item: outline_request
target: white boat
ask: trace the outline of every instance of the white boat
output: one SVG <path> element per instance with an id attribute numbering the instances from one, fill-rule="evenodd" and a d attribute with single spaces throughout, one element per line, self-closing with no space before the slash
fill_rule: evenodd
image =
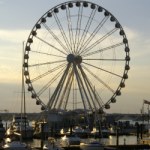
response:
<path id="1" fill-rule="evenodd" d="M 62 137 L 60 141 L 61 147 L 68 147 L 74 145 L 80 145 L 81 140 L 80 137 L 79 137 L 75 135 L 66 135 Z"/>
<path id="2" fill-rule="evenodd" d="M 49 137 L 48 139 L 48 143 L 44 145 L 43 150 L 64 150 L 64 149 L 57 145 L 55 139 L 53 137 Z"/>
<path id="3" fill-rule="evenodd" d="M 12 121 L 9 126 L 9 127 L 6 132 L 6 136 L 11 137 L 15 135 L 20 135 L 21 133 L 22 138 L 25 139 L 32 139 L 33 137 L 33 129 L 29 124 L 29 122 L 26 116 L 22 117 L 23 116 L 14 116 Z"/>
<path id="4" fill-rule="evenodd" d="M 80 149 L 83 150 L 104 150 L 104 145 L 97 141 L 94 141 L 87 144 L 83 143 L 80 144 Z"/>
<path id="5" fill-rule="evenodd" d="M 5 146 L 4 144 L 2 148 L 6 150 L 30 150 L 30 149 L 27 145 L 26 143 L 23 143 L 19 141 L 12 141 L 14 142 L 6 143 Z"/>

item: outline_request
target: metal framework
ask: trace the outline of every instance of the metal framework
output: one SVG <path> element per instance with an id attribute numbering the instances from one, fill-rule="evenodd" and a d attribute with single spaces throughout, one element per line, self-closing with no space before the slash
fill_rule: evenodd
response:
<path id="1" fill-rule="evenodd" d="M 30 91 L 32 98 L 36 100 L 36 104 L 42 106 L 41 110 L 50 110 L 54 109 L 61 110 L 84 108 L 86 112 L 89 111 L 94 111 L 105 108 L 110 109 L 110 103 L 116 103 L 116 96 L 121 96 L 121 89 L 125 87 L 125 81 L 128 77 L 129 64 L 130 58 L 129 54 L 130 50 L 128 45 L 128 41 L 123 28 L 117 19 L 106 9 L 94 3 L 86 1 L 67 1 L 69 2 L 62 3 L 48 10 L 36 23 L 31 31 L 26 43 L 24 55 L 24 73 L 28 87 L 28 91 Z"/>

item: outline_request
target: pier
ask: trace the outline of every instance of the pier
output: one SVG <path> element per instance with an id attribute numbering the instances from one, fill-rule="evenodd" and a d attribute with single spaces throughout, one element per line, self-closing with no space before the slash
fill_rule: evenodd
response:
<path id="1" fill-rule="evenodd" d="M 106 146 L 105 145 L 104 150 L 149 150 L 150 149 L 150 145 L 123 145 L 115 146 L 117 145 L 114 145 L 110 146 Z M 63 146 L 64 150 L 83 150 L 79 147 L 81 146 L 72 146 L 70 147 L 64 147 Z M 31 150 L 41 150 L 41 148 L 34 148 Z"/>

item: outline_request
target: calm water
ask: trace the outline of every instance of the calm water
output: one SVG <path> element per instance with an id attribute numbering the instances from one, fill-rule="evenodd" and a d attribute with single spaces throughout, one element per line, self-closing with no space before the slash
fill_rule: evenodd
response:
<path id="1" fill-rule="evenodd" d="M 119 143 L 120 145 L 127 144 L 137 144 L 137 137 L 135 136 L 119 136 Z M 116 143 L 116 136 L 109 136 L 109 138 L 107 139 L 102 139 L 103 143 L 107 144 L 108 145 L 115 145 Z"/>
<path id="2" fill-rule="evenodd" d="M 119 143 L 120 145 L 125 144 L 137 144 L 137 140 L 136 136 L 119 136 Z M 109 138 L 99 140 L 101 141 L 101 142 L 107 145 L 116 145 L 116 136 L 109 136 Z M 37 139 L 33 139 L 32 141 L 28 141 L 27 143 L 34 147 L 40 147 L 41 145 L 41 140 Z M 89 143 L 90 142 L 94 140 L 100 141 L 98 140 L 100 139 L 94 139 L 91 138 L 87 139 L 82 139 L 81 142 Z M 59 143 L 59 139 L 57 139 L 58 144 Z M 44 141 L 45 144 L 47 141 Z"/>

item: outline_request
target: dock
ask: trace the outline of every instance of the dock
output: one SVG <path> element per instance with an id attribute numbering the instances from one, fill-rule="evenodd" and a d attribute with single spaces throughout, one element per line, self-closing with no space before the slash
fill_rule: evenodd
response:
<path id="1" fill-rule="evenodd" d="M 121 145 L 115 146 L 117 145 L 111 145 L 110 147 L 110 145 L 105 147 L 104 150 L 150 150 L 150 145 L 146 144 L 136 144 L 138 145 L 132 144 L 134 145 Z"/>
<path id="2" fill-rule="evenodd" d="M 135 144 L 131 145 L 117 145 L 119 146 L 113 145 L 108 145 L 107 147 L 107 144 L 104 148 L 104 150 L 150 150 L 150 145 L 146 144 L 140 144 L 136 145 Z M 79 147 L 81 146 L 71 146 L 69 147 L 63 147 L 64 150 L 84 150 Z M 36 148 L 38 147 L 31 149 L 33 150 L 41 150 L 41 148 Z"/>

